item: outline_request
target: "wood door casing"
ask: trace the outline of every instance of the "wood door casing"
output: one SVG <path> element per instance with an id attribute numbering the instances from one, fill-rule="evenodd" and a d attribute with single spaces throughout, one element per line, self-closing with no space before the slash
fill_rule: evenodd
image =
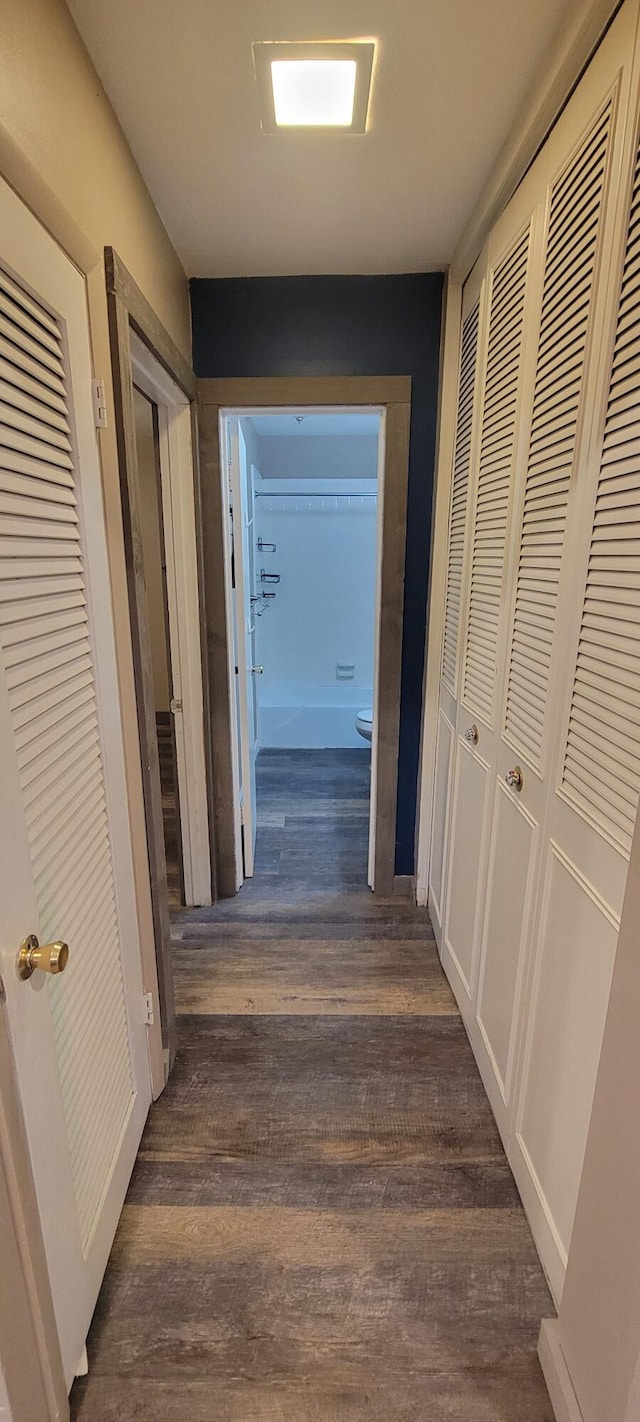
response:
<path id="1" fill-rule="evenodd" d="M 211 714 L 218 885 L 221 896 L 233 896 L 237 883 L 237 851 L 235 838 L 231 730 L 231 696 L 224 580 L 225 550 L 220 459 L 219 411 L 266 407 L 384 405 L 386 418 L 382 569 L 379 644 L 378 760 L 376 798 L 375 892 L 386 897 L 394 893 L 400 699 L 407 503 L 411 377 L 298 377 L 289 378 L 203 379 L 198 381 L 205 610 L 209 693 Z"/>

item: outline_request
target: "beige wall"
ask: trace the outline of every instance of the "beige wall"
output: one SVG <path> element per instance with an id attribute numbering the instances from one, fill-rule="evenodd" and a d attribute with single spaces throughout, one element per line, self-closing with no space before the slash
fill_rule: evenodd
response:
<path id="1" fill-rule="evenodd" d="M 584 1422 L 638 1422 L 640 1411 L 640 957 L 638 942 L 640 919 L 640 818 L 633 844 L 611 993 L 557 1334 Z"/>
<path id="2" fill-rule="evenodd" d="M 127 590 L 113 402 L 103 256 L 104 246 L 114 247 L 177 346 L 190 358 L 190 321 L 187 279 L 63 0 L 0 0 L 0 171 L 86 275 L 94 369 L 105 381 L 109 426 L 99 434 L 127 774 L 145 989 L 157 993 L 157 983 Z M 164 1074 L 160 1041 L 150 1044 L 154 1095 L 162 1089 Z"/>
<path id="3" fill-rule="evenodd" d="M 139 391 L 134 390 L 134 402 L 143 565 L 145 579 L 149 634 L 156 712 L 169 710 L 169 676 L 164 583 L 162 557 L 162 530 L 159 513 L 159 494 L 152 404 Z"/>
<path id="4" fill-rule="evenodd" d="M 0 161 L 6 174 L 10 144 L 30 163 L 100 257 L 104 245 L 114 245 L 176 343 L 187 357 L 190 352 L 190 325 L 186 277 L 156 211 L 88 55 L 63 0 L 0 0 L 0 126 L 4 131 L 5 144 L 0 141 Z"/>

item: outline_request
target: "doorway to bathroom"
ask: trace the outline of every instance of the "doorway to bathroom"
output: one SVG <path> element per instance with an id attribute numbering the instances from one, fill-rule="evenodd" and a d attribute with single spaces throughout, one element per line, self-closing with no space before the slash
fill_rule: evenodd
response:
<path id="1" fill-rule="evenodd" d="M 229 642 L 233 657 L 235 770 L 238 788 L 237 857 L 245 879 L 267 876 L 338 881 L 340 886 L 372 882 L 375 833 L 370 833 L 372 750 L 375 745 L 376 666 L 379 619 L 382 487 L 384 474 L 384 413 L 382 409 L 317 410 L 305 408 L 223 412 L 220 438 L 229 479 L 229 513 L 226 542 L 229 584 Z"/>
<path id="2" fill-rule="evenodd" d="M 379 418 L 376 499 L 376 571 L 369 833 L 366 881 L 378 896 L 411 892 L 409 881 L 396 874 L 396 835 L 404 615 L 404 598 L 411 407 L 411 377 L 395 375 L 290 375 L 280 376 L 198 378 L 197 385 L 200 468 L 201 545 L 206 683 L 209 704 L 208 741 L 211 751 L 217 895 L 222 898 L 233 896 L 245 880 L 245 848 L 251 857 L 252 766 L 258 765 L 246 730 L 257 693 L 249 685 L 265 674 L 250 669 L 263 664 L 256 660 L 251 606 L 239 612 L 239 598 L 252 595 L 239 571 L 239 558 L 246 562 L 266 551 L 253 546 L 249 480 L 241 472 L 240 421 L 275 414 L 295 416 L 373 414 Z M 250 472 L 251 456 L 243 430 L 244 468 Z M 357 711 L 370 709 L 358 692 Z M 270 571 L 261 560 L 256 571 Z M 237 509 L 234 531 L 233 506 Z"/>

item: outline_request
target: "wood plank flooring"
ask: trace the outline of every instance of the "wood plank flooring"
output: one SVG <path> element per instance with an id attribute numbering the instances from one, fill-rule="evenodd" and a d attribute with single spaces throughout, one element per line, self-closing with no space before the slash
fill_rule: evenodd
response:
<path id="1" fill-rule="evenodd" d="M 553 1311 L 535 1250 L 455 1003 L 439 965 L 427 914 L 405 900 L 376 902 L 366 887 L 368 751 L 263 753 L 259 760 L 259 830 L 256 875 L 236 899 L 207 910 L 174 913 L 179 1022 L 179 1056 L 167 1090 L 151 1112 L 88 1343 L 90 1371 L 72 1393 L 73 1422 L 448 1422 L 552 1422 L 552 1412 L 534 1351 L 540 1319 Z"/>

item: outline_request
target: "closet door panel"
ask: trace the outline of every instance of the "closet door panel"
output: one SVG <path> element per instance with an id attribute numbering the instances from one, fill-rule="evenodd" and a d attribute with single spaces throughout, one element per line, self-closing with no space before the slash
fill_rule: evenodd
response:
<path id="1" fill-rule="evenodd" d="M 438 929 L 441 929 L 443 905 L 442 901 L 447 829 L 447 811 L 449 799 L 454 728 L 441 707 L 438 718 L 433 825 L 433 851 L 431 865 L 430 884 L 432 904 L 432 914 L 437 920 Z"/>
<path id="2" fill-rule="evenodd" d="M 531 227 L 528 221 L 505 255 L 492 269 L 486 365 L 483 381 L 481 425 L 478 470 L 473 507 L 469 581 L 463 673 L 462 699 L 464 707 L 493 730 L 504 592 L 505 563 L 512 487 L 514 447 L 520 383 L 521 352 Z"/>
<path id="3" fill-rule="evenodd" d="M 502 781 L 498 780 L 496 785 L 486 898 L 488 906 L 483 936 L 483 946 L 478 995 L 478 1020 L 492 1064 L 503 1102 L 507 1104 L 514 1023 L 514 1008 L 521 957 L 521 947 L 528 916 L 531 870 L 536 837 L 536 824 Z"/>
<path id="4" fill-rule="evenodd" d="M 548 1261 L 554 1275 L 551 1280 L 559 1291 L 568 1250 L 594 1091 L 617 940 L 618 921 L 606 903 L 596 895 L 591 884 L 563 854 L 557 845 L 551 842 L 547 857 L 539 954 L 526 1053 L 522 1094 L 517 1123 L 517 1138 L 549 1224 L 559 1243 L 558 1259 Z"/>
<path id="5" fill-rule="evenodd" d="M 502 792 L 496 800 L 497 822 L 493 829 L 491 870 L 486 887 L 486 912 L 478 990 L 481 1066 L 505 1139 L 509 1142 L 526 1008 L 524 993 L 539 895 L 532 892 L 532 881 L 539 877 L 550 784 L 550 730 L 558 728 L 549 710 L 549 691 L 558 632 L 558 607 L 570 489 L 583 410 L 595 280 L 602 239 L 604 200 L 610 153 L 614 100 L 606 82 L 565 138 L 558 131 L 546 155 L 546 184 L 537 183 L 543 221 L 536 320 L 532 321 L 534 358 L 530 368 L 529 405 L 513 502 L 513 548 L 510 586 L 511 616 L 505 619 L 502 735 L 496 736 L 495 771 Z M 507 775 L 517 768 L 521 774 L 520 786 L 507 785 Z"/>
<path id="6" fill-rule="evenodd" d="M 458 710 L 458 690 L 460 678 L 461 613 L 466 594 L 471 486 L 471 474 L 477 440 L 477 413 L 482 339 L 484 271 L 479 263 L 464 287 L 455 436 L 450 496 L 444 619 L 434 800 L 433 838 L 434 850 L 430 871 L 430 901 L 437 940 L 442 951 L 446 935 L 447 890 L 450 859 L 448 846 L 452 822 L 454 742 Z"/>
<path id="7" fill-rule="evenodd" d="M 544 774 L 543 756 L 550 680 L 569 492 L 582 402 L 597 258 L 599 254 L 614 105 L 613 95 L 608 94 L 568 160 L 551 183 L 541 319 L 520 536 L 504 719 L 505 741 L 536 770 Z"/>
<path id="8" fill-rule="evenodd" d="M 526 294 L 531 238 L 530 212 L 526 211 L 520 220 L 510 221 L 488 269 L 485 332 L 481 331 L 478 360 L 476 436 L 471 448 L 465 574 L 461 584 L 462 626 L 458 675 L 460 690 L 456 714 L 457 758 L 456 784 L 451 817 L 445 948 L 452 956 L 466 995 L 475 998 L 488 846 L 489 819 L 487 812 L 495 772 L 496 714 L 504 603 L 504 592 L 518 414 Z"/>
<path id="9" fill-rule="evenodd" d="M 453 698 L 457 696 L 461 602 L 465 557 L 469 487 L 477 382 L 477 362 L 480 312 L 479 295 L 463 318 L 455 447 L 451 493 L 442 663 L 442 682 Z"/>
<path id="10" fill-rule="evenodd" d="M 561 606 L 561 664 L 559 671 L 556 757 L 550 781 L 547 832 L 549 847 L 545 915 L 538 936 L 535 983 L 523 1073 L 517 1137 L 562 1250 L 568 1247 L 605 1020 L 632 835 L 640 788 L 640 271 L 640 148 L 634 143 L 626 171 L 632 170 L 631 196 L 624 202 L 608 265 L 607 297 L 593 347 L 604 357 L 592 367 L 589 397 L 594 422 L 586 435 L 570 501 L 567 552 L 573 574 Z M 558 1104 L 558 1118 L 540 1105 L 541 1092 Z"/>
<path id="11" fill-rule="evenodd" d="M 464 739 L 457 738 L 449 854 L 449 868 L 445 925 L 445 945 L 455 964 L 467 996 L 471 998 L 473 973 L 477 944 L 476 924 L 479 875 L 485 840 L 486 806 L 489 783 L 489 766 Z"/>
<path id="12" fill-rule="evenodd" d="M 543 148 L 489 238 L 482 259 L 487 270 L 486 336 L 480 335 L 476 429 L 469 458 L 467 529 L 457 603 L 455 769 L 452 779 L 443 961 L 449 972 L 555 1297 L 560 1295 L 604 1022 L 630 841 L 640 790 L 640 387 L 640 159 L 629 204 L 636 149 L 640 56 L 637 52 L 639 0 L 626 0 Z M 500 264 L 509 261 L 514 300 L 497 309 L 506 289 L 497 278 Z M 519 262 L 518 247 L 530 223 L 526 271 Z M 523 292 L 521 320 L 513 313 Z M 517 765 L 522 778 L 507 780 Z"/>

